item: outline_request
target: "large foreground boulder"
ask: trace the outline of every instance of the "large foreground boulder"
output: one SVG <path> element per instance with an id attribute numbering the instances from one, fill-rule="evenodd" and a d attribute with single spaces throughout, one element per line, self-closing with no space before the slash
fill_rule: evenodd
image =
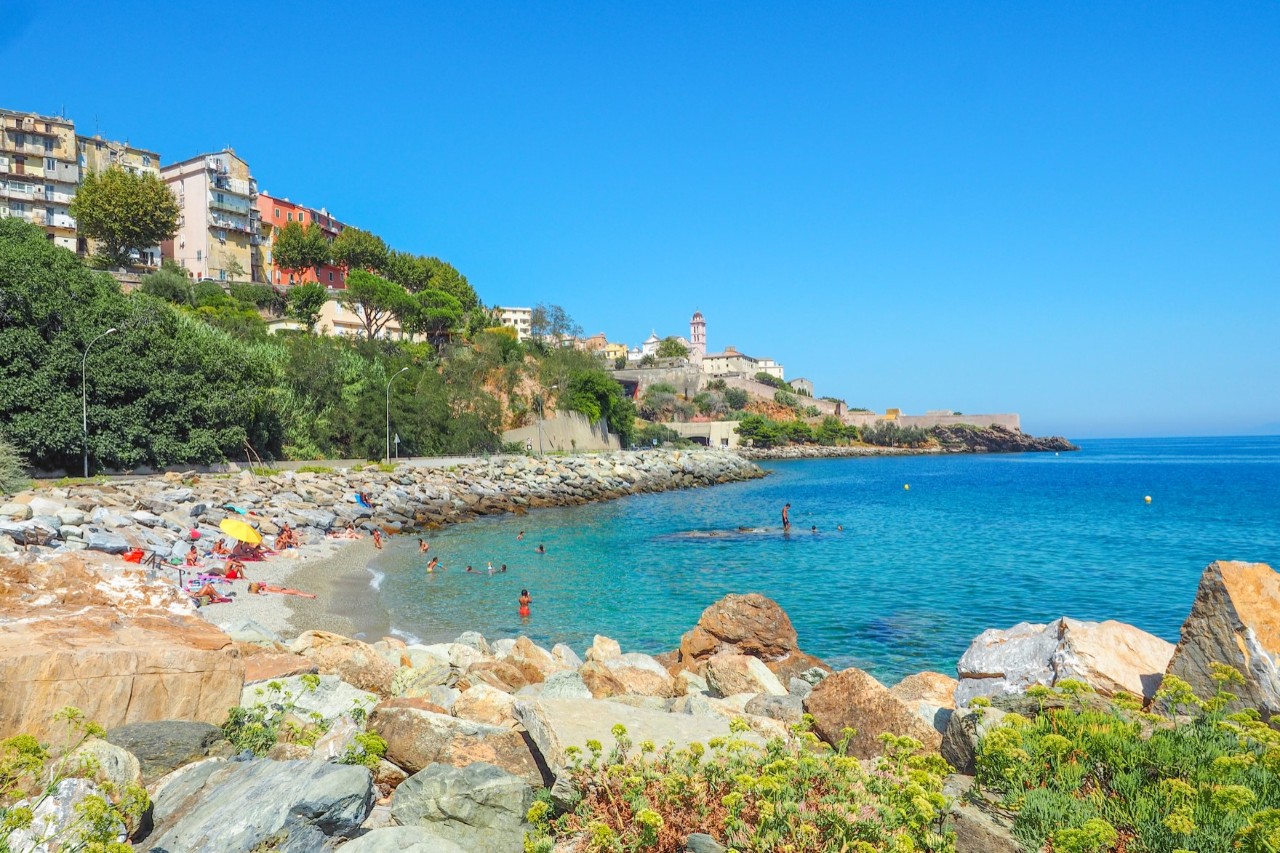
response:
<path id="1" fill-rule="evenodd" d="M 326 721 L 362 711 L 367 714 L 377 703 L 378 697 L 374 693 L 357 689 L 334 675 L 307 676 L 303 675 L 246 685 L 238 703 L 245 708 L 260 705 L 288 707 L 303 715 L 317 714 Z"/>
<path id="2" fill-rule="evenodd" d="M 398 824 L 426 826 L 435 834 L 466 850 L 517 851 L 521 849 L 526 826 L 525 816 L 532 801 L 532 789 L 525 781 L 491 764 L 476 762 L 463 768 L 434 764 L 408 778 L 397 788 L 392 801 L 392 815 Z"/>
<path id="3" fill-rule="evenodd" d="M 148 784 L 182 766 L 212 756 L 229 756 L 235 752 L 219 727 L 210 724 L 175 720 L 135 723 L 107 730 L 106 740 L 128 751 L 139 760 L 143 783 Z"/>
<path id="4" fill-rule="evenodd" d="M 833 674 L 822 680 L 803 701 L 804 711 L 813 716 L 815 734 L 834 746 L 842 740 L 844 728 L 853 728 L 856 733 L 848 743 L 848 754 L 861 759 L 873 758 L 882 752 L 882 744 L 878 736 L 884 733 L 911 737 L 921 742 L 926 750 L 937 751 L 941 742 L 941 734 L 928 722 L 922 719 L 911 705 L 898 698 L 869 674 L 856 668 L 850 668 Z"/>
<path id="5" fill-rule="evenodd" d="M 954 694 L 958 684 L 957 680 L 941 673 L 926 671 L 908 676 L 889 690 L 893 695 L 913 708 L 920 717 L 941 733 L 945 731 L 955 706 Z"/>
<path id="6" fill-rule="evenodd" d="M 991 629 L 976 637 L 957 664 L 959 683 L 955 691 L 955 705 L 967 705 L 974 696 L 993 696 L 1021 692 L 1033 685 L 1053 686 L 1068 678 L 1088 683 L 1103 697 L 1124 693 L 1148 700 L 1154 695 L 1174 650 L 1173 644 L 1119 621 L 1087 622 L 1063 617 L 1047 625 L 1021 623 L 1007 630 Z"/>
<path id="7" fill-rule="evenodd" d="M 575 745 L 588 757 L 587 741 L 599 741 L 606 755 L 617 744 L 611 730 L 615 724 L 622 724 L 634 745 L 649 740 L 660 749 L 669 743 L 680 749 L 696 741 L 706 745 L 710 739 L 730 736 L 729 717 L 674 713 L 633 706 L 610 700 L 536 698 L 532 700 L 517 698 L 514 708 L 516 717 L 526 730 L 551 773 L 558 774 L 565 769 L 567 761 L 566 749 Z M 763 738 L 749 732 L 738 736 L 753 743 L 764 743 Z"/>
<path id="8" fill-rule="evenodd" d="M 1217 560 L 1204 570 L 1189 616 L 1182 627 L 1181 637 L 1166 672 L 1187 681 L 1199 697 L 1208 698 L 1215 694 L 1217 686 L 1212 677 L 1212 664 L 1230 664 L 1246 678 L 1244 685 L 1232 685 L 1227 689 L 1239 697 L 1238 705 L 1256 708 L 1267 718 L 1280 713 L 1280 576 L 1266 564 Z"/>
<path id="9" fill-rule="evenodd" d="M 717 695 L 722 697 L 745 693 L 784 696 L 788 691 L 779 680 L 759 658 L 743 654 L 721 653 L 706 660 L 704 674 L 710 689 Z"/>
<path id="10" fill-rule="evenodd" d="M 676 652 L 672 671 L 686 669 L 701 673 L 707 660 L 717 654 L 740 654 L 762 659 L 784 684 L 799 673 L 816 666 L 829 671 L 830 667 L 818 659 L 799 650 L 796 631 L 784 610 L 774 601 L 756 592 L 743 595 L 730 594 L 709 606 L 701 615 L 696 626 L 684 635 Z"/>
<path id="11" fill-rule="evenodd" d="M 448 715 L 394 703 L 388 703 L 377 706 L 369 719 L 369 728 L 387 741 L 386 759 L 412 774 L 436 763 L 462 768 L 478 761 L 492 764 L 523 779 L 527 784 L 535 786 L 549 783 L 542 772 L 523 734 L 506 727 L 499 727 L 457 718 Z"/>
<path id="12" fill-rule="evenodd" d="M 469 848 L 465 848 L 442 836 L 429 827 L 421 826 L 390 826 L 374 829 L 340 847 L 342 853 L 473 853 Z"/>
<path id="13" fill-rule="evenodd" d="M 80 558 L 70 555 L 43 563 L 17 559 L 0 558 L 0 702 L 0 738 L 22 732 L 50 738 L 59 730 L 50 717 L 65 706 L 73 706 L 107 729 L 133 722 L 178 718 L 220 724 L 241 693 L 244 669 L 228 636 L 197 615 L 189 597 L 170 584 L 148 579 L 142 571 L 130 570 L 107 576 L 85 564 Z"/>
<path id="14" fill-rule="evenodd" d="M 290 651 L 315 663 L 320 673 L 334 675 L 355 687 L 385 696 L 390 694 L 392 680 L 396 675 L 397 667 L 390 663 L 371 646 L 358 640 L 325 631 L 306 631 L 290 645 Z"/>
<path id="15" fill-rule="evenodd" d="M 269 850 L 290 853 L 328 849 L 332 837 L 347 837 L 357 830 L 373 806 L 372 776 L 366 768 L 309 761 L 272 761 L 265 759 L 241 762 L 195 764 L 185 784 L 170 785 L 157 793 L 155 804 L 158 825 L 142 848 L 157 853 L 225 853 L 229 851 Z"/>
<path id="16" fill-rule="evenodd" d="M 652 657 L 639 653 L 630 653 L 591 661 L 581 667 L 579 674 L 583 683 L 595 698 L 630 695 L 634 696 L 669 697 L 675 694 L 675 683 L 668 671 Z"/>

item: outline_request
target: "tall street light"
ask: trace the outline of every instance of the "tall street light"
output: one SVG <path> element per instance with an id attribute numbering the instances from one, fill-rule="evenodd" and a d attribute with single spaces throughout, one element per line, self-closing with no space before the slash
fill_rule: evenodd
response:
<path id="1" fill-rule="evenodd" d="M 390 447 L 391 443 L 390 414 L 390 387 L 395 378 L 403 373 L 408 371 L 410 367 L 404 367 L 389 379 L 386 388 L 386 454 L 384 459 L 390 460 L 391 456 L 391 451 Z"/>
<path id="2" fill-rule="evenodd" d="M 118 331 L 113 327 L 94 338 L 86 347 L 82 357 L 82 409 L 83 465 L 84 478 L 89 478 L 89 460 L 87 418 L 87 381 L 86 377 L 87 361 L 87 356 L 91 347 L 99 340 Z"/>

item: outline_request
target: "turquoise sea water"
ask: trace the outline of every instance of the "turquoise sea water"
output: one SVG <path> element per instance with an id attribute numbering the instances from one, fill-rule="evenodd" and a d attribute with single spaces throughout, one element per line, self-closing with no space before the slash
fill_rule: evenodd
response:
<path id="1" fill-rule="evenodd" d="M 1213 559 L 1265 561 L 1280 569 L 1280 437 L 1082 441 L 1080 453 L 811 460 L 768 464 L 772 474 L 764 480 L 479 521 L 433 533 L 430 549 L 450 570 L 428 575 L 414 539 L 394 539 L 373 567 L 381 598 L 398 630 L 426 641 L 451 639 L 466 630 L 479 630 L 490 638 L 525 634 L 542 643 L 566 642 L 580 651 L 596 632 L 616 638 L 626 650 L 657 652 L 675 647 L 705 607 L 726 593 L 757 591 L 777 600 L 794 621 L 802 648 L 837 665 L 858 664 L 888 683 L 925 668 L 951 672 L 970 639 L 985 629 L 1059 617 L 1122 620 L 1174 641 L 1192 601 L 1200 571 Z M 772 528 L 767 533 L 700 539 L 683 537 L 688 531 L 732 531 L 741 526 Z M 523 586 L 534 599 L 531 618 L 520 620 L 516 601 Z M 484 572 L 488 561 L 509 566 L 507 574 L 465 574 L 467 563 Z M 792 534 L 782 535 L 779 514 L 783 503 L 792 503 Z"/>

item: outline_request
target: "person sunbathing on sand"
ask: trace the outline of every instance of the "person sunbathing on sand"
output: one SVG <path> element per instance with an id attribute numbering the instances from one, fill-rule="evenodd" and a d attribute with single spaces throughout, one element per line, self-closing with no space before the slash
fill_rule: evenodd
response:
<path id="1" fill-rule="evenodd" d="M 220 556 L 227 556 L 230 552 L 226 546 L 224 538 L 219 538 L 211 548 L 211 553 Z"/>
<path id="2" fill-rule="evenodd" d="M 194 567 L 199 565 L 199 556 L 195 545 L 192 545 L 185 556 L 184 565 L 188 567 Z"/>

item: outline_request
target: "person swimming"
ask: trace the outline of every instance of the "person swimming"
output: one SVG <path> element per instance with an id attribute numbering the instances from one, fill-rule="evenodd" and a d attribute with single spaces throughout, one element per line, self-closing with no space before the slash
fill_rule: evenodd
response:
<path id="1" fill-rule="evenodd" d="M 425 567 L 426 572 L 430 573 L 435 571 L 437 567 L 444 571 L 444 567 L 439 565 L 438 557 L 432 557 Z"/>
<path id="2" fill-rule="evenodd" d="M 501 566 L 499 570 L 499 573 L 503 573 L 507 572 L 508 568 L 506 564 L 501 564 Z"/>
<path id="3" fill-rule="evenodd" d="M 473 567 L 472 565 L 467 565 L 466 570 L 467 573 L 478 573 Z"/>
<path id="4" fill-rule="evenodd" d="M 535 550 L 535 553 L 540 554 L 545 554 L 546 552 L 545 545 L 540 543 Z"/>
<path id="5" fill-rule="evenodd" d="M 516 541 L 522 541 L 525 535 L 525 531 L 521 530 L 518 534 L 516 538 Z"/>
<path id="6" fill-rule="evenodd" d="M 419 549 L 419 553 L 426 553 L 429 549 L 429 543 L 425 542 L 421 537 L 418 540 Z"/>
<path id="7" fill-rule="evenodd" d="M 491 561 L 488 561 L 487 566 L 487 572 L 490 576 L 494 574 L 495 570 Z"/>

